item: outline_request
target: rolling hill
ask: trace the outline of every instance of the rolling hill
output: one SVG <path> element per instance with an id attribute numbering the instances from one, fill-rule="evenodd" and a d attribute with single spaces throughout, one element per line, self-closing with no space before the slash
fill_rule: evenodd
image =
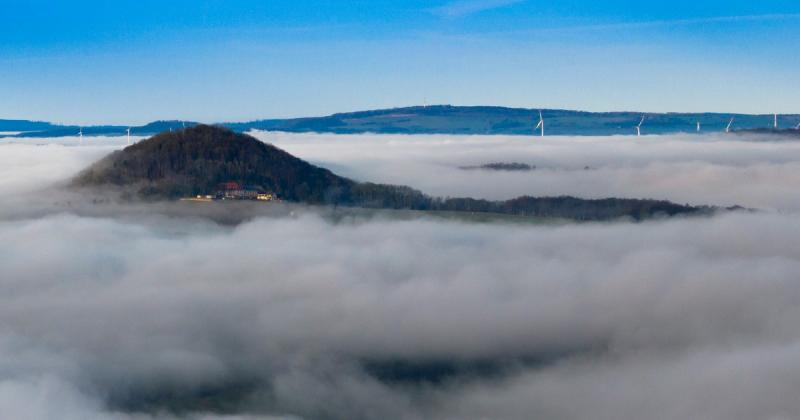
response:
<path id="1" fill-rule="evenodd" d="M 293 132 L 315 132 L 345 134 L 367 133 L 408 134 L 478 134 L 529 135 L 537 133 L 534 129 L 539 118 L 539 110 L 486 106 L 423 106 L 337 114 L 324 117 L 264 120 L 242 123 L 226 123 L 225 125 L 238 131 L 246 131 L 252 129 Z M 643 134 L 663 134 L 681 132 L 696 133 L 697 122 L 701 123 L 701 132 L 723 132 L 731 117 L 735 119 L 734 128 L 748 128 L 771 127 L 773 115 L 760 115 L 701 113 L 590 112 L 553 109 L 543 109 L 542 114 L 546 122 L 546 135 L 635 135 L 635 127 L 644 115 L 645 119 L 642 129 Z M 784 125 L 793 127 L 800 122 L 800 115 L 781 115 L 781 121 Z"/>
<path id="2" fill-rule="evenodd" d="M 373 133 L 398 134 L 532 135 L 539 116 L 539 110 L 488 106 L 461 106 L 437 105 L 387 109 L 334 114 L 329 116 L 286 119 L 268 119 L 245 122 L 231 122 L 216 124 L 240 132 L 255 130 L 265 130 L 301 133 L 308 132 L 347 134 Z M 697 122 L 701 124 L 701 133 L 723 132 L 732 117 L 735 121 L 732 127 L 737 130 L 763 129 L 772 127 L 773 115 L 761 115 L 706 113 L 588 112 L 545 108 L 542 112 L 546 123 L 546 135 L 635 135 L 635 127 L 644 115 L 643 134 L 696 133 Z M 21 132 L 14 137 L 60 137 L 77 135 L 79 126 L 64 126 L 35 122 L 0 120 L 0 131 Z M 134 135 L 147 136 L 170 130 L 177 130 L 196 125 L 196 122 L 171 120 L 130 127 Z M 126 133 L 127 126 L 92 126 L 83 128 L 84 135 L 118 136 Z M 800 115 L 779 115 L 781 128 L 794 128 L 800 124 Z"/>

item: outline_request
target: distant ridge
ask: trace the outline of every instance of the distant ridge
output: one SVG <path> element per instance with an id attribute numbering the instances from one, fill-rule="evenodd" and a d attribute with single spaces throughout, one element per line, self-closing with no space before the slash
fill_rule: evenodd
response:
<path id="1" fill-rule="evenodd" d="M 317 167 L 273 146 L 246 135 L 221 127 L 200 125 L 190 128 L 160 134 L 111 154 L 88 168 L 74 179 L 70 185 L 77 188 L 98 187 L 117 189 L 120 193 L 151 200 L 173 199 L 208 194 L 220 183 L 250 184 L 276 194 L 281 199 L 300 203 L 337 205 L 368 208 L 485 213 L 585 220 L 609 220 L 627 217 L 638 220 L 659 216 L 706 213 L 713 209 L 671 203 L 666 201 L 610 198 L 590 200 L 568 197 L 520 197 L 505 201 L 492 201 L 469 198 L 434 198 L 409 187 L 359 182 L 338 176 L 326 169 Z"/>
<path id="2" fill-rule="evenodd" d="M 750 134 L 769 135 L 789 138 L 794 137 L 800 138 L 800 130 L 796 129 L 785 129 L 763 128 L 756 128 L 754 129 L 739 129 L 731 131 L 734 134 Z"/>
<path id="3" fill-rule="evenodd" d="M 228 123 L 224 125 L 241 132 L 253 129 L 292 132 L 312 132 L 346 134 L 373 133 L 396 134 L 447 134 L 532 135 L 539 118 L 539 109 L 512 108 L 491 106 L 463 106 L 435 105 L 365 111 L 335 114 L 324 117 L 261 120 L 243 123 Z M 770 127 L 773 121 L 773 115 L 759 115 L 708 113 L 653 113 L 631 112 L 592 112 L 556 109 L 542 109 L 542 116 L 546 122 L 548 135 L 636 135 L 635 126 L 645 117 L 642 134 L 697 133 L 696 126 L 699 121 L 701 125 L 700 133 L 723 132 L 731 117 L 735 118 L 737 128 L 749 128 Z M 785 115 L 780 117 L 784 124 L 794 126 L 800 123 L 800 115 Z"/>
<path id="4" fill-rule="evenodd" d="M 89 126 L 55 125 L 48 123 L 38 123 L 20 120 L 0 120 L 0 127 L 5 125 L 6 129 L 0 131 L 15 132 L 21 133 L 8 137 L 26 138 L 66 137 L 78 135 L 79 130 L 83 132 L 84 136 L 122 136 L 127 134 L 127 129 L 131 128 L 133 135 L 142 136 L 150 136 L 164 131 L 177 130 L 198 125 L 198 122 L 173 120 L 167 121 L 156 121 L 140 126 L 125 126 L 111 125 Z"/>
<path id="5" fill-rule="evenodd" d="M 310 132 L 345 134 L 378 133 L 387 134 L 531 135 L 539 118 L 539 110 L 490 106 L 464 106 L 437 105 L 396 108 L 333 114 L 328 116 L 286 119 L 266 119 L 247 122 L 230 122 L 217 124 L 239 132 L 263 130 L 301 133 Z M 735 119 L 734 129 L 739 130 L 772 128 L 773 115 L 728 114 L 724 113 L 653 113 L 631 112 L 590 112 L 543 108 L 542 113 L 547 125 L 547 135 L 636 135 L 635 127 L 644 115 L 642 134 L 696 133 L 697 122 L 701 127 L 700 133 L 723 132 L 731 118 Z M 59 137 L 76 135 L 79 127 L 20 121 L 0 120 L 1 131 L 25 132 L 14 137 Z M 147 136 L 170 130 L 177 130 L 198 124 L 190 121 L 159 121 L 131 128 L 134 135 Z M 116 136 L 125 134 L 127 126 L 92 126 L 82 128 L 85 136 L 99 135 Z M 786 128 L 794 127 L 800 124 L 800 114 L 779 115 L 780 126 Z"/>
<path id="6" fill-rule="evenodd" d="M 0 120 L 0 132 L 15 132 L 38 131 L 44 131 L 51 130 L 58 127 L 50 123 L 40 121 L 18 120 Z"/>

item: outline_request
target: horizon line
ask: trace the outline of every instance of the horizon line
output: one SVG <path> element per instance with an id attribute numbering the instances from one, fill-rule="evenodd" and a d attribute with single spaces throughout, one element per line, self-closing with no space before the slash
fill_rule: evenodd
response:
<path id="1" fill-rule="evenodd" d="M 234 124 L 273 120 L 286 120 L 329 117 L 339 115 L 367 112 L 386 111 L 416 108 L 450 107 L 455 108 L 499 108 L 513 110 L 538 111 L 559 111 L 596 114 L 610 114 L 619 113 L 649 115 L 704 115 L 747 116 L 774 116 L 793 117 L 800 116 L 800 112 L 793 113 L 781 112 L 756 113 L 738 112 L 703 111 L 653 111 L 631 110 L 591 110 L 572 108 L 548 107 L 532 107 L 497 105 L 465 105 L 443 104 L 429 104 L 427 105 L 407 105 L 378 108 L 367 108 L 323 114 L 280 117 L 264 117 L 237 119 L 232 119 L 211 121 L 199 119 L 173 118 L 160 118 L 149 120 L 136 124 L 111 122 L 73 123 L 55 120 L 41 119 L 31 119 L 23 117 L 0 117 L 0 121 L 22 121 L 36 123 L 45 123 L 57 126 L 70 127 L 125 126 L 134 127 L 159 122 L 181 122 L 205 124 Z"/>

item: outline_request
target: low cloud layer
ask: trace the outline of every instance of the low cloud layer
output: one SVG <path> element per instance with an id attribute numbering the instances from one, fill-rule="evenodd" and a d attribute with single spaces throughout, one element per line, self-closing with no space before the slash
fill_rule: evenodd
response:
<path id="1" fill-rule="evenodd" d="M 793 393 L 800 375 L 800 288 L 795 277 L 800 268 L 800 220 L 791 206 L 776 206 L 781 212 L 733 213 L 719 216 L 637 223 L 542 224 L 468 223 L 419 216 L 400 220 L 387 215 L 333 222 L 310 211 L 262 216 L 232 228 L 206 218 L 182 217 L 162 206 L 141 206 L 121 218 L 117 207 L 101 207 L 91 215 L 58 207 L 24 216 L 21 205 L 47 206 L 37 192 L 120 144 L 113 142 L 92 147 L 0 145 L 0 192 L 16 198 L 1 205 L 0 232 L 0 417 L 44 419 L 252 418 L 547 419 L 791 419 L 800 407 Z M 656 145 L 618 145 L 622 153 L 600 153 L 600 144 L 614 139 L 587 139 L 513 155 L 514 139 L 499 140 L 498 152 L 483 144 L 493 138 L 434 141 L 426 138 L 378 139 L 383 145 L 375 148 L 358 138 L 287 136 L 277 141 L 286 149 L 357 175 L 390 176 L 401 168 L 425 170 L 441 167 L 460 175 L 426 183 L 456 190 L 465 182 L 456 166 L 533 155 L 558 168 L 590 158 L 595 166 L 620 166 L 639 174 L 655 163 L 669 166 L 686 161 L 683 139 L 651 139 Z M 701 154 L 695 165 L 733 167 L 791 165 L 792 144 L 736 144 Z M 721 185 L 699 176 L 695 181 L 713 195 L 731 194 Z M 642 179 L 640 188 L 661 191 L 657 181 Z M 402 183 L 427 177 L 404 172 Z M 31 163 L 8 170 L 6 164 L 26 159 Z M 491 195 L 488 182 L 473 189 Z M 781 202 L 765 192 L 763 202 Z"/>
<path id="2" fill-rule="evenodd" d="M 335 136 L 310 134 L 256 133 L 259 138 L 276 144 L 290 152 L 358 179 L 411 185 L 431 194 L 445 196 L 473 196 L 494 199 L 507 199 L 522 195 L 557 195 L 568 194 L 586 198 L 617 197 L 666 199 L 681 203 L 708 204 L 724 206 L 739 205 L 764 209 L 800 211 L 800 197 L 795 192 L 800 179 L 800 142 L 717 135 L 698 136 L 688 135 L 663 136 L 567 137 L 475 136 L 392 136 Z M 462 171 L 459 166 L 479 165 L 493 162 L 518 162 L 537 166 L 537 170 L 530 172 Z"/>

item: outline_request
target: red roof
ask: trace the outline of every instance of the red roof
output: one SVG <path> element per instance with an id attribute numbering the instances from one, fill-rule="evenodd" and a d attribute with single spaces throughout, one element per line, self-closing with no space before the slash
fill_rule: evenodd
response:
<path id="1" fill-rule="evenodd" d="M 227 182 L 222 184 L 222 188 L 225 190 L 240 190 L 242 189 L 240 184 L 236 182 Z"/>

